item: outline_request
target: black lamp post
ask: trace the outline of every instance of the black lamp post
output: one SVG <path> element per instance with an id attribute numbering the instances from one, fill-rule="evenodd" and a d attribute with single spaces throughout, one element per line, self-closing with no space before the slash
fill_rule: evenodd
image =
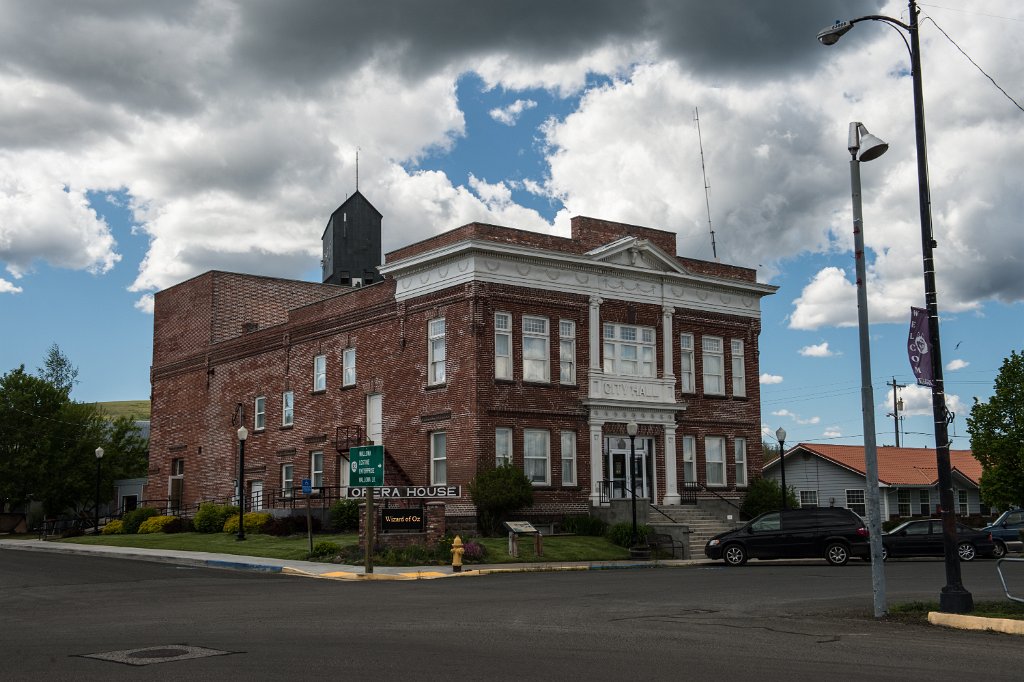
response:
<path id="1" fill-rule="evenodd" d="M 959 560 L 956 550 L 957 538 L 947 424 L 947 412 L 944 395 L 933 249 L 937 246 L 933 236 L 928 172 L 918 14 L 916 0 L 908 0 L 909 25 L 885 15 L 868 15 L 846 21 L 839 21 L 818 33 L 818 39 L 824 46 L 833 45 L 857 23 L 865 20 L 880 21 L 909 34 L 909 44 L 904 36 L 910 54 L 914 107 L 924 286 L 929 325 L 932 380 L 931 384 L 936 456 L 943 531 L 946 583 L 940 594 L 940 611 L 952 613 L 965 613 L 973 610 L 973 597 L 962 584 Z"/>
<path id="2" fill-rule="evenodd" d="M 638 432 L 638 424 L 634 421 L 630 421 L 626 427 L 630 440 L 630 467 L 629 465 L 632 512 L 631 543 L 631 547 L 635 548 L 638 544 L 637 518 L 636 511 L 636 499 L 635 450 L 635 438 Z"/>
<path id="3" fill-rule="evenodd" d="M 94 534 L 99 534 L 99 511 L 101 499 L 101 461 L 104 454 L 104 449 L 101 447 L 96 447 L 95 454 L 97 464 L 96 471 L 96 504 L 94 520 Z"/>
<path id="4" fill-rule="evenodd" d="M 241 541 L 245 540 L 244 520 L 245 504 L 244 467 L 244 452 L 245 442 L 248 435 L 248 431 L 244 425 L 237 430 L 237 436 L 239 444 L 238 487 L 239 495 L 239 526 L 236 540 Z"/>
<path id="5" fill-rule="evenodd" d="M 780 462 L 782 494 L 781 508 L 784 510 L 787 509 L 787 491 L 785 475 L 784 460 L 785 441 L 786 433 L 785 428 L 779 427 L 776 432 L 776 435 L 779 442 L 780 454 Z"/>

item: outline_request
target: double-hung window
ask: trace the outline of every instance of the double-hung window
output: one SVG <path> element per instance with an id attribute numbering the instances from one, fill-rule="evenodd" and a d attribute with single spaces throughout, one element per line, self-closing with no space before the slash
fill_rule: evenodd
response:
<path id="1" fill-rule="evenodd" d="M 707 485 L 721 487 L 726 485 L 725 441 L 725 437 L 711 436 L 705 437 L 705 451 L 706 473 Z"/>
<path id="2" fill-rule="evenodd" d="M 909 489 L 900 489 L 897 493 L 897 499 L 898 515 L 901 517 L 908 517 L 912 516 L 912 508 L 911 495 L 912 491 Z"/>
<path id="3" fill-rule="evenodd" d="M 254 430 L 259 431 L 265 429 L 266 411 L 266 396 L 259 396 L 255 398 L 254 405 Z"/>
<path id="4" fill-rule="evenodd" d="M 446 373 L 445 369 L 446 353 L 445 319 L 439 318 L 428 322 L 428 342 L 429 346 L 428 369 L 428 385 L 444 384 L 446 380 Z"/>
<path id="5" fill-rule="evenodd" d="M 962 489 L 957 491 L 958 495 L 958 514 L 964 517 L 968 516 L 969 512 L 968 499 L 968 494 L 967 490 Z"/>
<path id="6" fill-rule="evenodd" d="M 576 385 L 576 326 L 573 320 L 560 320 L 559 328 L 560 338 L 560 384 Z"/>
<path id="7" fill-rule="evenodd" d="M 928 489 L 921 489 L 919 492 L 920 515 L 925 516 L 929 516 L 931 513 L 931 508 L 930 493 Z"/>
<path id="8" fill-rule="evenodd" d="M 513 379 L 512 358 L 512 314 L 498 311 L 495 315 L 495 379 Z"/>
<path id="9" fill-rule="evenodd" d="M 523 448 L 524 458 L 524 469 L 526 477 L 535 485 L 550 485 L 550 435 L 547 430 L 527 429 L 524 432 L 524 444 Z"/>
<path id="10" fill-rule="evenodd" d="M 725 395 L 723 344 L 721 337 L 705 336 L 702 339 L 703 381 L 704 394 Z"/>
<path id="11" fill-rule="evenodd" d="M 293 496 L 294 473 L 294 465 L 290 463 L 281 465 L 281 496 L 285 498 L 289 498 Z"/>
<path id="12" fill-rule="evenodd" d="M 696 482 L 695 457 L 695 440 L 694 436 L 682 436 L 683 462 L 683 481 L 691 483 Z"/>
<path id="13" fill-rule="evenodd" d="M 818 503 L 817 490 L 799 490 L 799 503 L 801 508 L 808 507 L 817 507 Z"/>
<path id="14" fill-rule="evenodd" d="M 734 455 L 735 463 L 735 484 L 739 487 L 743 487 L 747 485 L 747 443 L 745 438 L 736 438 L 734 444 L 735 451 Z"/>
<path id="15" fill-rule="evenodd" d="M 503 428 L 495 429 L 495 460 L 496 466 L 500 466 L 507 465 L 512 463 L 512 428 Z"/>
<path id="16" fill-rule="evenodd" d="M 577 484 L 576 471 L 576 432 L 572 431 L 562 431 L 561 434 L 562 486 L 574 486 Z"/>
<path id="17" fill-rule="evenodd" d="M 287 391 L 282 394 L 282 426 L 292 426 L 294 422 L 294 395 L 293 391 Z"/>
<path id="18" fill-rule="evenodd" d="M 745 380 L 744 345 L 743 341 L 739 339 L 731 339 L 732 386 L 733 395 L 742 397 L 746 395 L 745 388 Z"/>
<path id="19" fill-rule="evenodd" d="M 310 475 L 311 487 L 314 489 L 322 488 L 324 484 L 323 455 L 323 451 L 315 451 L 310 453 Z"/>
<path id="20" fill-rule="evenodd" d="M 356 382 L 356 348 L 347 348 L 343 350 L 343 386 L 353 386 Z"/>
<path id="21" fill-rule="evenodd" d="M 523 381 L 546 382 L 550 381 L 549 336 L 548 319 L 543 317 L 523 316 Z"/>
<path id="22" fill-rule="evenodd" d="M 441 431 L 431 433 L 430 440 L 431 468 L 431 485 L 447 485 L 446 462 L 446 432 Z"/>
<path id="23" fill-rule="evenodd" d="M 325 391 L 327 387 L 326 366 L 326 355 L 318 355 L 314 357 L 313 386 L 313 392 Z"/>
<path id="24" fill-rule="evenodd" d="M 866 517 L 865 491 L 862 489 L 846 489 L 846 504 L 847 508 L 862 517 Z"/>
<path id="25" fill-rule="evenodd" d="M 604 348 L 604 371 L 608 374 L 648 378 L 655 377 L 655 332 L 653 328 L 607 323 L 603 326 Z"/>
<path id="26" fill-rule="evenodd" d="M 680 371 L 681 391 L 684 393 L 690 393 L 694 392 L 694 343 L 693 334 L 690 333 L 680 334 Z"/>

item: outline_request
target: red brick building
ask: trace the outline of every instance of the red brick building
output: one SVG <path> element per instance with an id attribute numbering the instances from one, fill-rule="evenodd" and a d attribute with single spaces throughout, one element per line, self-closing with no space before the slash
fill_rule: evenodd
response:
<path id="1" fill-rule="evenodd" d="M 629 450 L 626 423 L 637 422 L 638 496 L 671 506 L 690 495 L 740 498 L 750 476 L 761 468 L 758 344 L 761 299 L 776 287 L 757 283 L 754 270 L 675 256 L 675 233 L 576 216 L 570 239 L 475 222 L 386 254 L 375 282 L 364 267 L 351 277 L 324 269 L 324 280 L 359 285 L 322 284 L 212 271 L 158 293 L 155 304 L 150 471 L 145 496 L 186 506 L 236 495 L 237 429 L 241 419 L 249 431 L 244 482 L 247 498 L 266 508 L 287 502 L 304 477 L 324 491 L 343 491 L 348 482 L 348 447 L 367 440 L 384 444 L 387 485 L 462 485 L 463 498 L 448 501 L 448 516 L 471 514 L 466 486 L 481 470 L 507 459 L 533 479 L 537 514 L 577 513 L 626 494 Z M 366 229 L 380 231 L 379 215 L 358 192 L 333 214 L 324 239 L 333 249 L 354 226 L 347 219 L 360 213 L 378 216 Z"/>

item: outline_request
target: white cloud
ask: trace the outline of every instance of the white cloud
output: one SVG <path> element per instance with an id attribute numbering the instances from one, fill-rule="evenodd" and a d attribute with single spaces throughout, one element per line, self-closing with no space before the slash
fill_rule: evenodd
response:
<path id="1" fill-rule="evenodd" d="M 488 113 L 494 120 L 508 126 L 514 126 L 523 112 L 536 107 L 538 102 L 532 100 L 528 100 L 518 99 L 514 102 L 506 107 L 493 109 Z"/>
<path id="2" fill-rule="evenodd" d="M 840 354 L 830 350 L 828 341 L 820 344 L 806 346 L 798 350 L 800 355 L 807 357 L 832 357 Z"/>
<path id="3" fill-rule="evenodd" d="M 816 416 L 808 418 L 803 418 L 799 415 L 792 412 L 787 409 L 781 409 L 771 413 L 774 416 L 787 417 L 791 418 L 795 422 L 800 425 L 812 425 L 820 423 L 820 417 Z"/>
<path id="4" fill-rule="evenodd" d="M 24 290 L 20 287 L 16 286 L 12 283 L 7 280 L 0 278 L 0 293 L 11 293 L 13 294 L 20 293 Z"/>
<path id="5" fill-rule="evenodd" d="M 965 368 L 970 365 L 970 362 L 958 358 L 950 361 L 945 367 L 946 370 L 952 371 L 956 371 Z"/>
<path id="6" fill-rule="evenodd" d="M 931 388 L 914 384 L 910 384 L 899 390 L 899 397 L 903 400 L 904 408 L 901 414 L 905 416 L 933 416 L 932 393 Z M 945 397 L 947 410 L 959 416 L 964 417 L 968 414 L 969 408 L 957 395 L 946 392 Z M 892 389 L 888 389 L 885 400 L 877 405 L 878 409 L 891 412 L 893 403 Z"/>
<path id="7" fill-rule="evenodd" d="M 838 438 L 842 436 L 842 434 L 839 428 L 834 426 L 826 427 L 823 433 L 823 438 Z"/>
<path id="8" fill-rule="evenodd" d="M 774 375 L 767 373 L 762 373 L 759 378 L 759 383 L 763 385 L 778 384 L 783 382 L 783 377 L 778 375 Z"/>
<path id="9" fill-rule="evenodd" d="M 153 315 L 155 302 L 153 294 L 144 294 L 135 302 L 134 307 L 144 313 Z"/>

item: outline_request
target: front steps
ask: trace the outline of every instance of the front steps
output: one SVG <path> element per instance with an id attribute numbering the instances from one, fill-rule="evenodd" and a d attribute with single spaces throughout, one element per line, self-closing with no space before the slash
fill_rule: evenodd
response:
<path id="1" fill-rule="evenodd" d="M 724 531 L 731 530 L 739 525 L 739 511 L 734 509 L 727 513 L 720 513 L 694 505 L 666 506 L 653 504 L 647 517 L 650 523 L 669 522 L 684 524 L 690 528 L 689 541 L 689 557 L 695 559 L 704 558 L 704 545 L 712 537 Z M 732 516 L 731 520 L 726 517 Z"/>

